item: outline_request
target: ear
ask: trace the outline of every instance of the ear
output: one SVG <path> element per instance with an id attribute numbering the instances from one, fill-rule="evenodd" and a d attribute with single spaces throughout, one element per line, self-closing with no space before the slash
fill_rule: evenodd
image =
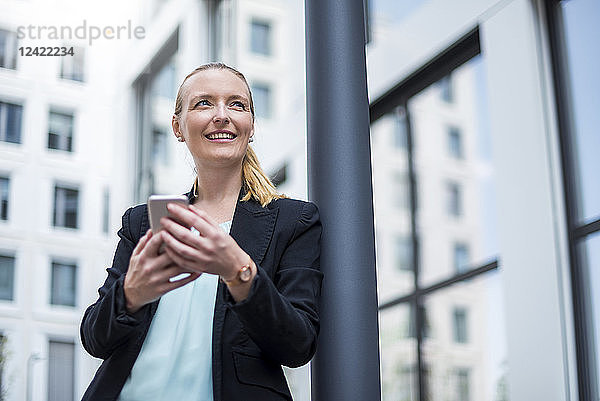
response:
<path id="1" fill-rule="evenodd" d="M 177 116 L 174 114 L 172 117 L 172 128 L 173 132 L 177 139 L 178 139 L 183 136 L 182 135 L 180 131 L 180 124 Z"/>

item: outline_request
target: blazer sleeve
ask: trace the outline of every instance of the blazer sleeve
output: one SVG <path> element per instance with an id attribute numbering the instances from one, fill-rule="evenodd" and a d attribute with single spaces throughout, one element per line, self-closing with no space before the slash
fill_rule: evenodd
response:
<path id="1" fill-rule="evenodd" d="M 292 237 L 283 253 L 273 281 L 269 277 L 266 271 L 258 264 L 258 272 L 252 284 L 248 297 L 240 303 L 235 302 L 228 291 L 224 291 L 227 305 L 239 318 L 248 334 L 268 357 L 284 366 L 297 367 L 305 364 L 314 356 L 319 328 L 318 305 L 323 275 L 320 271 L 320 242 L 322 229 L 317 207 L 312 203 L 304 203 L 299 213 Z"/>
<path id="2" fill-rule="evenodd" d="M 108 275 L 102 287 L 98 290 L 99 294 L 98 300 L 85 311 L 80 328 L 80 333 L 83 346 L 89 354 L 95 357 L 105 359 L 111 355 L 114 350 L 138 334 L 141 322 L 150 314 L 148 304 L 134 314 L 129 314 L 126 309 L 123 288 L 124 277 L 129 265 L 129 259 L 140 237 L 139 229 L 143 212 L 141 207 L 127 209 L 122 218 L 122 228 L 117 232 L 120 238 L 111 267 L 107 269 Z"/>

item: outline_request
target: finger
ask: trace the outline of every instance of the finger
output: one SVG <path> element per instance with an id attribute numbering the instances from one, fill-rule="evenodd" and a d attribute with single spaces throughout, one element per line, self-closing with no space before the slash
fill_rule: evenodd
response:
<path id="1" fill-rule="evenodd" d="M 163 223 L 164 228 L 167 233 L 178 241 L 186 244 L 192 247 L 198 247 L 201 234 L 196 229 L 194 233 L 189 229 L 181 225 L 176 223 L 170 219 L 164 218 L 160 220 L 162 225 Z"/>
<path id="2" fill-rule="evenodd" d="M 202 217 L 202 215 L 206 215 L 208 217 L 204 211 L 196 208 L 196 212 L 193 211 L 180 205 L 169 204 L 167 207 L 171 215 L 176 219 L 184 223 L 183 225 L 187 227 L 195 227 L 200 232 L 202 236 L 210 236 L 216 232 L 218 225 L 212 225 L 209 221 Z"/>
<path id="3" fill-rule="evenodd" d="M 203 273 L 196 271 L 184 269 L 177 265 L 173 264 L 167 268 L 160 272 L 159 277 L 160 282 L 168 282 L 166 281 L 172 282 L 177 281 L 180 279 L 187 278 L 191 274 L 196 274 L 200 275 Z M 186 277 L 179 277 L 184 275 Z"/>
<path id="4" fill-rule="evenodd" d="M 147 254 L 145 255 L 153 256 L 157 255 L 161 244 L 163 243 L 163 239 L 162 235 L 163 231 L 161 229 L 161 231 L 157 233 L 152 235 L 147 244 L 142 251 L 142 253 Z"/>
<path id="5" fill-rule="evenodd" d="M 151 265 L 151 269 L 154 270 L 163 270 L 167 268 L 175 263 L 169 255 L 165 252 L 154 258 Z"/>
<path id="6" fill-rule="evenodd" d="M 214 227 L 218 227 L 220 225 L 214 220 L 213 220 L 211 216 L 203 210 L 193 205 L 189 205 L 188 208 L 190 211 L 207 222 Z"/>
<path id="7" fill-rule="evenodd" d="M 167 232 L 166 231 L 164 236 L 166 245 L 165 249 L 167 254 L 173 261 L 173 262 L 181 267 L 190 268 L 193 270 L 198 270 L 197 265 L 198 264 L 206 263 L 207 259 L 205 254 L 197 249 L 189 246 L 178 241 Z"/>
<path id="8" fill-rule="evenodd" d="M 149 239 L 153 236 L 151 230 L 148 230 L 145 235 L 141 237 L 133 251 L 132 256 L 137 256 L 144 248 Z"/>

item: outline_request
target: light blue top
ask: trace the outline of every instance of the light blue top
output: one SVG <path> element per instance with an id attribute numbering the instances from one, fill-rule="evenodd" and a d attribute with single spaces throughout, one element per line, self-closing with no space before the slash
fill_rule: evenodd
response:
<path id="1" fill-rule="evenodd" d="M 144 342 L 130 374 L 117 401 L 162 401 L 167 400 L 190 401 L 213 401 L 212 364 L 212 325 L 218 280 L 218 276 L 210 274 L 202 274 L 199 278 L 162 296 Z M 232 221 L 219 224 L 224 231 L 229 232 Z"/>

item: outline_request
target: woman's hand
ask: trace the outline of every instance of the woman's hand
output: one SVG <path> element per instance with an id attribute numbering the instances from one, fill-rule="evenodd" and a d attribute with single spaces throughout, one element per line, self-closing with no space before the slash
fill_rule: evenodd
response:
<path id="1" fill-rule="evenodd" d="M 165 249 L 170 258 L 183 270 L 214 274 L 218 275 L 227 280 L 234 279 L 243 266 L 250 264 L 252 272 L 252 279 L 256 275 L 256 266 L 248 254 L 242 250 L 232 237 L 221 229 L 217 223 L 205 212 L 191 205 L 186 208 L 175 204 L 166 205 L 172 217 L 160 219 L 164 229 Z M 228 287 L 235 300 L 240 301 L 247 296 L 252 280 L 250 282 Z M 197 232 L 193 232 L 187 227 L 194 227 Z"/>
<path id="2" fill-rule="evenodd" d="M 196 279 L 201 274 L 185 270 L 176 265 L 167 253 L 158 254 L 159 249 L 164 240 L 162 231 L 156 234 L 149 231 L 140 239 L 134 250 L 130 259 L 129 267 L 124 280 L 124 292 L 126 300 L 126 307 L 129 313 L 134 313 L 147 304 L 156 300 L 166 293 L 182 286 Z M 184 273 L 191 273 L 188 277 L 171 282 L 170 279 Z"/>

